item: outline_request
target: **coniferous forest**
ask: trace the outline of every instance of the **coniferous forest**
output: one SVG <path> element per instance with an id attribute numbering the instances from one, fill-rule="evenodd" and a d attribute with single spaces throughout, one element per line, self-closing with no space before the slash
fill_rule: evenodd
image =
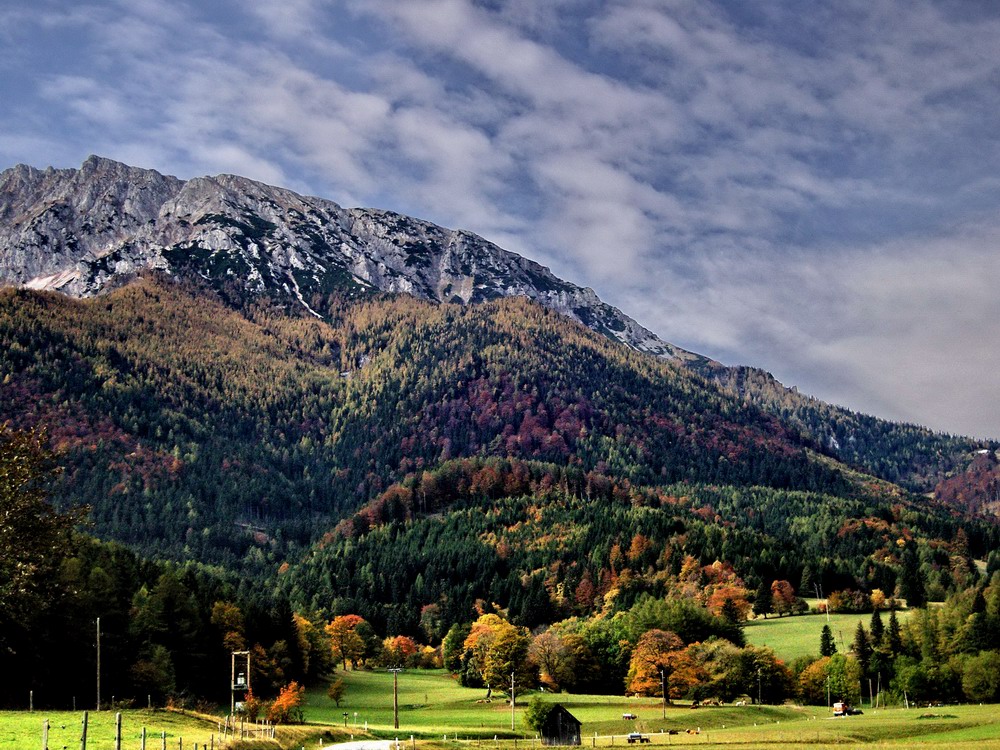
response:
<path id="1" fill-rule="evenodd" d="M 339 669 L 379 664 L 444 665 L 468 685 L 497 685 L 490 664 L 523 663 L 517 687 L 658 694 L 661 669 L 669 670 L 671 697 L 735 699 L 764 673 L 763 700 L 814 699 L 829 677 L 848 695 L 867 674 L 913 696 L 1000 700 L 995 646 L 1000 640 L 1000 527 L 989 500 L 995 447 L 845 412 L 760 383 L 749 390 L 737 375 L 695 371 L 634 352 L 534 303 L 514 298 L 460 306 L 373 293 L 312 300 L 327 319 L 297 316 L 265 299 L 236 306 L 198 283 L 151 275 L 89 301 L 24 290 L 0 289 L 0 671 L 28 675 L 29 685 L 3 686 L 0 702 L 14 706 L 30 688 L 44 705 L 93 702 L 95 620 L 101 619 L 106 695 L 132 701 L 225 702 L 231 651 L 252 651 L 255 693 L 271 697 L 288 682 L 323 683 Z M 832 609 L 873 613 L 847 653 L 824 653 L 817 635 L 816 658 L 790 665 L 743 641 L 742 624 L 751 616 L 795 616 L 820 589 Z M 901 625 L 895 614 L 903 606 L 914 610 Z"/>

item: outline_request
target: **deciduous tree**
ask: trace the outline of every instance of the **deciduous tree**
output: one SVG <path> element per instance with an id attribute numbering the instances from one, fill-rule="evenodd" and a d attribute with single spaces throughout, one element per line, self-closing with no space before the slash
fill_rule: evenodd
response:
<path id="1" fill-rule="evenodd" d="M 572 671 L 571 656 L 562 639 L 557 633 L 550 629 L 535 636 L 532 640 L 528 653 L 533 662 L 538 666 L 541 681 L 552 689 L 557 691 L 568 679 L 572 680 Z"/>
<path id="2" fill-rule="evenodd" d="M 270 706 L 267 715 L 268 720 L 277 723 L 301 723 L 303 719 L 302 705 L 305 698 L 305 687 L 299 685 L 295 680 L 281 688 L 278 696 Z"/>
<path id="3" fill-rule="evenodd" d="M 499 690 L 514 699 L 518 695 L 533 687 L 537 679 L 537 669 L 528 659 L 528 651 L 530 644 L 530 636 L 527 630 L 502 621 L 485 653 L 482 669 L 482 679 L 492 689 Z M 511 695 L 511 683 L 513 679 L 513 695 Z"/>
<path id="4" fill-rule="evenodd" d="M 331 648 L 334 659 L 341 661 L 345 670 L 349 660 L 353 663 L 360 659 L 364 652 L 365 646 L 364 642 L 357 631 L 358 627 L 365 620 L 358 615 L 351 614 L 335 617 L 324 629 L 330 638 Z"/>
<path id="5" fill-rule="evenodd" d="M 0 424 L 0 603 L 0 638 L 3 637 L 5 621 L 12 624 L 25 623 L 46 610 L 55 592 L 49 585 L 66 553 L 68 534 L 80 517 L 79 513 L 60 514 L 46 500 L 46 487 L 57 471 L 53 456 L 46 446 L 46 436 L 42 431 L 20 432 Z"/>
<path id="6" fill-rule="evenodd" d="M 670 680 L 674 665 L 669 655 L 684 648 L 683 641 L 673 632 L 655 629 L 647 632 L 641 636 L 632 653 L 627 680 L 627 688 L 629 692 L 645 695 L 655 695 L 662 694 L 665 680 L 669 703 Z"/>
<path id="7" fill-rule="evenodd" d="M 785 580 L 775 580 L 771 585 L 771 592 L 773 607 L 773 611 L 779 615 L 790 614 L 794 613 L 797 598 L 794 589 L 789 581 Z"/>
<path id="8" fill-rule="evenodd" d="M 342 678 L 337 678 L 330 683 L 327 689 L 327 694 L 330 699 L 334 701 L 337 707 L 339 707 L 346 691 L 346 684 Z"/>

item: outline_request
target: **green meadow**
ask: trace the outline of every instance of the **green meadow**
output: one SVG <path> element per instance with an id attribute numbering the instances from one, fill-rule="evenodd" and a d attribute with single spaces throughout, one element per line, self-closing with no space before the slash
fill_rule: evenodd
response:
<path id="1" fill-rule="evenodd" d="M 42 747 L 43 721 L 49 721 L 48 746 L 51 750 L 66 748 L 77 750 L 81 747 L 83 711 L 6 711 L 0 712 L 0 750 L 27 750 Z M 184 747 L 192 748 L 196 742 L 200 746 L 210 742 L 214 734 L 217 746 L 219 735 L 216 724 L 187 715 L 166 711 L 128 710 L 122 712 L 122 748 L 140 748 L 143 727 L 147 733 L 147 749 L 160 749 L 164 732 L 168 748 L 176 749 L 182 741 Z M 87 750 L 113 750 L 115 746 L 115 729 L 116 711 L 92 712 L 88 712 Z"/>
<path id="2" fill-rule="evenodd" d="M 141 750 L 143 732 L 146 728 L 146 750 L 160 750 L 164 746 L 170 750 L 198 750 L 223 747 L 216 718 L 164 710 L 126 710 L 122 712 L 122 750 Z M 42 749 L 43 722 L 49 720 L 48 750 L 80 750 L 83 711 L 0 711 L 0 750 L 27 750 Z M 275 741 L 230 741 L 228 748 L 272 750 L 320 746 L 320 739 L 325 744 L 346 739 L 340 732 L 313 725 L 278 727 Z M 115 737 L 116 711 L 88 712 L 88 714 L 87 750 L 116 750 Z"/>
<path id="3" fill-rule="evenodd" d="M 683 703 L 663 708 L 659 699 L 559 694 L 542 694 L 545 699 L 561 703 L 582 722 L 583 747 L 626 746 L 625 735 L 635 730 L 649 734 L 652 745 L 684 745 L 751 749 L 778 746 L 785 748 L 862 747 L 976 748 L 980 750 L 1000 749 L 1000 706 L 951 706 L 933 709 L 882 709 L 836 720 L 825 707 L 763 706 L 693 708 Z M 399 677 L 399 730 L 393 728 L 392 675 L 382 672 L 340 672 L 348 688 L 339 708 L 319 689 L 308 692 L 306 718 L 311 722 L 339 724 L 341 731 L 360 737 L 367 734 L 409 742 L 411 735 L 419 747 L 495 747 L 506 750 L 522 747 L 538 745 L 533 732 L 524 725 L 522 718 L 529 696 L 521 697 L 515 710 L 515 732 L 511 732 L 510 706 L 502 698 L 486 703 L 484 690 L 462 688 L 444 671 L 402 672 Z M 622 713 L 636 714 L 636 720 L 622 720 Z"/>
<path id="4" fill-rule="evenodd" d="M 864 715 L 834 719 L 825 707 L 773 706 L 732 706 L 692 708 L 684 702 L 664 707 L 658 699 L 564 694 L 539 694 L 546 700 L 561 703 L 582 722 L 583 747 L 625 747 L 627 733 L 640 730 L 650 738 L 650 745 L 685 746 L 739 750 L 776 747 L 792 750 L 803 748 L 900 748 L 1000 750 L 1000 707 L 963 705 L 924 709 L 866 709 Z M 398 676 L 400 729 L 393 729 L 393 675 L 379 671 L 339 672 L 348 688 L 339 708 L 319 687 L 307 692 L 306 725 L 279 728 L 278 741 L 230 743 L 231 750 L 287 750 L 324 747 L 336 741 L 374 737 L 399 739 L 401 749 L 454 750 L 484 747 L 505 750 L 541 748 L 533 732 L 524 725 L 523 715 L 530 696 L 519 698 L 512 733 L 510 705 L 501 697 L 486 703 L 485 690 L 463 688 L 444 671 L 405 671 Z M 162 732 L 166 732 L 166 748 L 222 747 L 214 720 L 165 711 L 132 710 L 123 712 L 123 750 L 140 750 L 143 726 L 147 731 L 147 749 L 160 750 Z M 0 750 L 41 749 L 42 721 L 49 719 L 49 750 L 80 748 L 81 712 L 0 712 Z M 114 750 L 114 712 L 89 713 L 88 750 Z M 635 714 L 637 719 L 622 719 L 624 713 Z"/>
<path id="5" fill-rule="evenodd" d="M 787 663 L 801 656 L 819 657 L 821 629 L 828 622 L 826 614 L 810 614 L 783 617 L 771 616 L 766 619 L 761 618 L 747 622 L 744 628 L 747 643 L 757 646 L 767 646 L 774 650 L 777 656 Z M 838 651 L 843 654 L 850 650 L 859 621 L 868 629 L 872 614 L 829 614 L 829 623 Z M 902 624 L 910 614 L 907 610 L 897 611 L 897 616 Z M 888 620 L 888 613 L 884 612 L 880 614 L 884 625 Z"/>
<path id="6" fill-rule="evenodd" d="M 520 696 L 515 711 L 514 732 L 511 731 L 511 707 L 502 695 L 486 703 L 486 690 L 463 688 L 443 670 L 401 672 L 398 682 L 400 727 L 398 733 L 393 729 L 392 676 L 383 672 L 353 671 L 339 673 L 347 685 L 347 690 L 339 708 L 319 689 L 308 692 L 305 712 L 307 720 L 321 723 L 347 725 L 346 729 L 362 735 L 366 728 L 375 735 L 441 739 L 445 737 L 472 740 L 512 737 L 531 738 L 535 734 L 524 725 L 523 714 L 531 696 Z M 657 698 L 626 698 L 619 696 L 540 694 L 545 699 L 562 704 L 582 722 L 584 734 L 592 738 L 595 732 L 606 745 L 610 735 L 623 736 L 633 731 L 653 732 L 694 729 L 702 722 L 706 727 L 793 719 L 799 715 L 798 710 L 784 707 L 725 707 L 709 710 L 692 710 L 688 704 L 668 705 L 665 720 L 662 702 Z M 624 713 L 636 714 L 637 720 L 621 719 Z"/>

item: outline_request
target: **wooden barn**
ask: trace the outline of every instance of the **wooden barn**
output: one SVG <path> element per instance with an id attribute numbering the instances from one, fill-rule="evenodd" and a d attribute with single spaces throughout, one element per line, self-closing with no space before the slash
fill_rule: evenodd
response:
<path id="1" fill-rule="evenodd" d="M 581 722 L 560 704 L 556 704 L 548 716 L 540 732 L 542 744 L 551 746 L 558 745 L 581 745 Z"/>

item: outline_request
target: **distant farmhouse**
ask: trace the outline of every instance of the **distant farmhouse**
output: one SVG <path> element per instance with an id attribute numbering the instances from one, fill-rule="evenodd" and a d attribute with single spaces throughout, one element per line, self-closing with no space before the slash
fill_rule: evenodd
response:
<path id="1" fill-rule="evenodd" d="M 581 745 L 581 722 L 560 704 L 556 704 L 548 716 L 540 731 L 542 744 L 551 746 L 562 745 Z"/>

